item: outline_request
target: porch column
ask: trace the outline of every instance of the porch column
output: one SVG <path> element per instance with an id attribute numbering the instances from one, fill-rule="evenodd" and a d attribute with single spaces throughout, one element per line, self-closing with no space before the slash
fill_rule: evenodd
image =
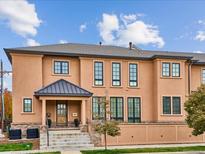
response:
<path id="1" fill-rule="evenodd" d="M 81 107 L 81 119 L 82 125 L 85 125 L 86 123 L 86 101 L 84 100 L 82 100 Z"/>
<path id="2" fill-rule="evenodd" d="M 45 126 L 46 124 L 46 100 L 43 99 L 42 102 L 42 125 Z"/>

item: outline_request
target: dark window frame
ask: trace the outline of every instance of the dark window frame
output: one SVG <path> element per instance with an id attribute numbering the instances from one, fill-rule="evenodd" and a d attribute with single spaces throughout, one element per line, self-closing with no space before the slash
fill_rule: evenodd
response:
<path id="1" fill-rule="evenodd" d="M 138 64 L 134 63 L 129 63 L 129 86 L 132 87 L 138 87 Z M 130 77 L 131 77 L 130 74 L 130 66 L 132 65 L 136 65 L 136 80 L 131 80 Z M 135 84 L 134 86 L 130 84 L 132 82 L 136 82 L 136 86 Z"/>
<path id="2" fill-rule="evenodd" d="M 103 119 L 104 119 L 104 114 L 101 118 L 101 109 L 100 111 L 101 107 L 100 104 L 97 103 L 98 107 L 97 106 L 98 110 L 97 112 L 99 113 L 97 113 L 99 117 L 100 118 L 95 117 L 94 113 L 93 115 L 94 111 L 94 107 L 93 109 L 94 105 L 93 104 L 94 104 L 94 100 L 95 98 L 99 99 L 102 98 L 103 99 L 104 98 L 106 102 L 106 97 L 104 96 L 93 96 L 92 98 L 92 120 Z"/>
<path id="3" fill-rule="evenodd" d="M 181 115 L 181 97 L 179 96 L 172 96 L 172 114 L 175 115 Z M 176 113 L 174 110 L 174 100 L 173 102 L 174 98 L 179 98 L 179 113 Z M 174 112 L 175 112 L 175 113 L 174 114 Z"/>
<path id="4" fill-rule="evenodd" d="M 180 69 L 180 63 L 172 63 L 172 77 L 180 77 L 181 70 Z M 173 64 L 175 64 L 179 65 L 179 76 L 173 76 Z"/>
<path id="5" fill-rule="evenodd" d="M 54 67 L 53 65 L 54 71 L 53 70 L 54 74 L 59 74 L 68 75 L 70 72 L 70 66 L 69 61 L 64 61 L 54 60 Z M 67 73 L 63 73 L 63 63 L 67 63 Z M 56 63 L 60 63 L 60 69 L 59 67 L 60 72 L 58 72 L 60 73 L 56 72 Z"/>
<path id="6" fill-rule="evenodd" d="M 103 86 L 104 84 L 104 63 L 101 61 L 95 61 L 94 64 L 94 85 L 97 86 Z M 97 63 L 101 63 L 102 65 L 102 80 L 101 79 L 97 79 L 96 76 L 96 72 L 95 74 L 96 69 L 95 64 Z M 102 81 L 102 83 L 103 84 L 96 84 L 95 80 L 96 81 Z"/>
<path id="7" fill-rule="evenodd" d="M 119 62 L 112 62 L 112 86 L 117 86 L 115 87 L 120 86 L 121 86 L 121 63 Z M 113 79 L 113 64 L 119 64 L 119 80 Z M 113 82 L 119 82 L 119 85 L 113 85 Z"/>
<path id="8" fill-rule="evenodd" d="M 204 76 L 205 72 L 205 68 L 203 68 L 201 72 L 201 83 L 204 84 L 205 84 L 205 74 Z"/>
<path id="9" fill-rule="evenodd" d="M 141 113 L 141 97 L 128 97 L 127 100 L 127 110 L 128 116 L 127 114 L 128 120 L 127 118 L 128 122 L 129 123 L 141 123 L 141 116 L 142 118 Z M 131 117 L 133 118 L 129 117 L 129 99 L 135 99 L 135 98 L 139 99 L 139 117 L 135 117 L 135 102 L 134 101 L 132 102 L 133 112 L 133 117 Z M 132 122 L 128 121 L 130 120 L 134 120 Z"/>
<path id="10" fill-rule="evenodd" d="M 163 96 L 162 99 L 162 109 L 163 115 L 171 115 L 172 113 L 172 97 L 170 96 Z M 165 108 L 163 107 L 165 107 L 164 102 L 165 104 L 164 99 L 166 97 L 170 99 L 169 105 L 169 109 L 170 108 L 168 112 L 165 112 Z"/>
<path id="11" fill-rule="evenodd" d="M 34 112 L 33 111 L 33 103 L 32 98 L 23 98 L 23 112 L 28 113 Z M 30 100 L 31 101 L 30 110 L 26 110 L 25 106 L 25 102 L 26 100 Z"/>
<path id="12" fill-rule="evenodd" d="M 116 117 L 114 117 L 113 118 L 112 113 L 110 115 L 110 119 L 113 120 L 119 121 L 122 122 L 124 121 L 124 98 L 123 97 L 119 97 L 115 96 L 117 97 L 110 97 L 110 112 L 112 111 L 111 106 L 112 108 L 111 103 L 111 99 L 113 98 L 117 99 L 116 100 L 115 106 L 116 105 L 115 107 L 116 111 L 115 110 L 116 114 Z M 122 100 L 122 117 L 118 117 L 118 105 L 117 98 L 121 98 Z"/>
<path id="13" fill-rule="evenodd" d="M 171 75 L 171 69 L 170 65 L 171 67 L 170 62 L 162 62 L 162 69 L 161 67 L 162 71 L 162 77 L 170 77 Z M 163 64 L 168 64 L 169 66 L 169 75 L 168 76 L 163 74 L 164 70 L 163 72 Z"/>

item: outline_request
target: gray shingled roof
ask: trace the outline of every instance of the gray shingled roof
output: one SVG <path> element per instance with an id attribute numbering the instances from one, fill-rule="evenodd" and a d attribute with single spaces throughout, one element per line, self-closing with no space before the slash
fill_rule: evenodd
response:
<path id="1" fill-rule="evenodd" d="M 23 53 L 38 54 L 49 55 L 61 55 L 79 57 L 79 56 L 96 57 L 120 58 L 143 59 L 148 60 L 153 59 L 160 56 L 166 58 L 173 58 L 190 59 L 198 61 L 200 63 L 205 63 L 205 54 L 194 53 L 188 52 L 179 52 L 159 51 L 155 51 L 143 50 L 134 48 L 131 50 L 128 48 L 116 46 L 102 45 L 95 45 L 81 44 L 68 43 L 64 44 L 61 44 L 47 45 L 28 47 L 12 48 L 4 49 L 8 56 L 11 61 L 10 53 L 9 55 L 10 52 Z"/>
<path id="2" fill-rule="evenodd" d="M 35 96 L 77 96 L 88 97 L 92 96 L 92 93 L 72 83 L 63 79 L 61 79 L 57 81 L 39 90 L 35 92 Z"/>

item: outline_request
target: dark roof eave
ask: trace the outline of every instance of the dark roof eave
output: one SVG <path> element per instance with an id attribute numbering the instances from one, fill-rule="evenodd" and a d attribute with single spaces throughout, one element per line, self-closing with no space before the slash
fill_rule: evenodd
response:
<path id="1" fill-rule="evenodd" d="M 94 94 L 92 93 L 86 95 L 84 94 L 82 95 L 78 94 L 72 95 L 74 94 L 54 94 L 52 93 L 48 94 L 50 93 L 44 94 L 40 94 L 35 92 L 34 95 L 35 96 L 39 97 L 42 96 L 57 96 L 61 97 L 59 96 L 68 97 L 90 97 Z"/>
<path id="2" fill-rule="evenodd" d="M 186 60 L 190 60 L 194 57 L 190 56 L 177 56 L 179 55 L 175 56 L 163 55 L 154 55 L 153 54 L 152 59 L 162 58 L 163 59 L 175 59 Z"/>

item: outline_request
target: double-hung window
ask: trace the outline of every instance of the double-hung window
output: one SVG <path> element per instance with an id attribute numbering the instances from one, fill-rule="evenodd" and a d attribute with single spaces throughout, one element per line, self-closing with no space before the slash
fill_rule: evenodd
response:
<path id="1" fill-rule="evenodd" d="M 32 99 L 30 98 L 24 98 L 23 101 L 23 112 L 32 112 Z"/>
<path id="2" fill-rule="evenodd" d="M 165 77 L 169 77 L 170 75 L 170 63 L 163 62 L 162 65 L 162 76 Z"/>
<path id="3" fill-rule="evenodd" d="M 139 65 L 130 63 L 129 66 L 129 86 L 134 87 L 136 87 L 138 84 L 137 79 L 138 75 L 138 71 L 137 66 Z"/>
<path id="4" fill-rule="evenodd" d="M 104 101 L 106 101 L 105 97 L 93 97 L 92 100 L 92 116 L 94 120 L 97 119 L 103 119 L 105 114 L 104 111 L 106 102 Z"/>
<path id="5" fill-rule="evenodd" d="M 172 63 L 172 77 L 180 77 L 180 64 L 178 63 Z"/>
<path id="6" fill-rule="evenodd" d="M 110 107 L 111 115 L 111 119 L 119 121 L 123 121 L 123 98 L 121 97 L 111 97 L 110 100 Z"/>
<path id="7" fill-rule="evenodd" d="M 66 61 L 54 61 L 54 74 L 69 74 L 69 63 Z"/>
<path id="8" fill-rule="evenodd" d="M 171 96 L 164 96 L 163 99 L 163 114 L 181 114 L 181 98 L 177 96 L 169 97 Z"/>
<path id="9" fill-rule="evenodd" d="M 103 84 L 103 62 L 96 62 L 98 61 L 94 62 L 94 85 L 98 86 L 102 86 Z"/>
<path id="10" fill-rule="evenodd" d="M 202 69 L 202 84 L 205 84 L 205 69 Z"/>
<path id="11" fill-rule="evenodd" d="M 137 123 L 141 122 L 141 105 L 140 98 L 138 97 L 128 97 L 128 122 L 131 123 Z"/>
<path id="12" fill-rule="evenodd" d="M 113 62 L 112 65 L 112 86 L 121 86 L 121 64 L 119 63 Z"/>

